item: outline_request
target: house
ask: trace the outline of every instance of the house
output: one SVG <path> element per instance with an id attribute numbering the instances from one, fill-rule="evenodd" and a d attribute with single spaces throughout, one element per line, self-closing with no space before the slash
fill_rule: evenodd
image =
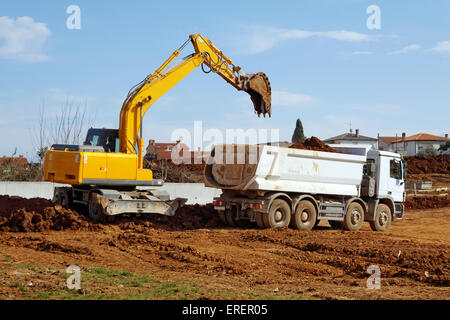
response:
<path id="1" fill-rule="evenodd" d="M 150 160 L 166 160 L 171 159 L 173 152 L 179 156 L 184 156 L 186 152 L 186 157 L 190 156 L 189 148 L 186 144 L 182 143 L 178 140 L 174 143 L 158 143 L 153 140 L 149 140 L 149 144 L 146 149 L 145 159 Z"/>
<path id="2" fill-rule="evenodd" d="M 356 129 L 354 134 L 350 128 L 350 132 L 342 134 L 338 136 L 330 138 L 323 140 L 323 142 L 329 145 L 332 144 L 354 144 L 371 145 L 374 149 L 378 148 L 378 139 L 366 136 L 360 135 L 360 133 L 359 129 Z"/>
<path id="3" fill-rule="evenodd" d="M 0 158 L 0 166 L 2 166 L 9 161 L 11 161 L 11 163 L 17 166 L 21 166 L 24 167 L 28 165 L 29 164 L 27 159 L 22 155 L 19 155 L 19 157 L 12 157 L 14 158 L 4 156 Z"/>
<path id="4" fill-rule="evenodd" d="M 144 158 L 147 160 L 172 160 L 176 162 L 188 164 L 199 164 L 206 163 L 206 161 L 209 156 L 210 152 L 205 151 L 201 151 L 199 147 L 197 151 L 190 151 L 190 148 L 186 144 L 182 143 L 178 140 L 174 143 L 158 143 L 153 140 L 149 140 L 149 144 L 146 150 L 146 154 Z"/>
<path id="5" fill-rule="evenodd" d="M 392 151 L 391 146 L 392 148 L 392 143 L 398 139 L 400 137 L 394 136 L 382 136 L 378 135 L 378 150 L 387 151 Z"/>
<path id="6" fill-rule="evenodd" d="M 407 137 L 405 133 L 403 133 L 401 138 L 399 138 L 391 142 L 390 152 L 391 151 L 401 154 L 405 156 L 413 156 L 431 146 L 432 147 L 437 150 L 439 149 L 440 145 L 450 140 L 447 133 L 444 137 L 429 134 L 425 133 L 420 133 Z"/>

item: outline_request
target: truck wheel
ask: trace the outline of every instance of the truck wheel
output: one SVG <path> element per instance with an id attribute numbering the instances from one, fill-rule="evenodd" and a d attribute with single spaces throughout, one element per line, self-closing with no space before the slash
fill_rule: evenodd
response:
<path id="1" fill-rule="evenodd" d="M 218 215 L 221 221 L 224 225 L 228 225 L 227 220 L 226 222 L 225 211 L 223 210 L 219 210 L 218 213 Z"/>
<path id="2" fill-rule="evenodd" d="M 289 204 L 285 201 L 281 199 L 277 199 L 272 202 L 268 213 L 263 215 L 264 225 L 268 228 L 279 228 L 288 226 L 290 222 L 292 213 Z"/>
<path id="3" fill-rule="evenodd" d="M 342 229 L 342 221 L 330 220 L 328 220 L 328 222 L 333 229 Z"/>
<path id="4" fill-rule="evenodd" d="M 227 225 L 232 227 L 236 227 L 236 224 L 234 216 L 235 211 L 232 209 L 226 209 L 225 212 L 225 218 Z"/>
<path id="5" fill-rule="evenodd" d="M 389 227 L 391 223 L 392 219 L 391 212 L 390 208 L 387 205 L 383 204 L 379 204 L 377 207 L 374 221 L 370 221 L 370 226 L 373 231 L 378 231 L 382 232 L 386 231 Z"/>
<path id="6" fill-rule="evenodd" d="M 57 203 L 66 209 L 70 209 L 71 205 L 71 197 L 70 199 L 69 192 L 65 189 L 61 189 L 58 193 L 58 199 Z"/>
<path id="7" fill-rule="evenodd" d="M 263 229 L 266 228 L 265 223 L 264 225 L 263 213 L 259 212 L 255 212 L 255 216 L 256 222 L 259 228 Z"/>
<path id="8" fill-rule="evenodd" d="M 316 209 L 314 205 L 311 201 L 306 200 L 302 200 L 298 204 L 292 220 L 292 226 L 299 230 L 311 230 L 315 226 L 317 217 L 317 213 Z"/>
<path id="9" fill-rule="evenodd" d="M 342 223 L 344 229 L 351 231 L 358 231 L 361 227 L 364 221 L 364 212 L 363 208 L 360 204 L 356 202 L 353 202 L 348 206 L 346 214 Z"/>
<path id="10" fill-rule="evenodd" d="M 95 221 L 100 222 L 104 222 L 109 221 L 108 216 L 104 214 L 103 208 L 102 201 L 103 196 L 99 194 L 95 193 L 91 193 L 88 205 L 88 211 L 89 217 Z M 111 219 L 112 221 L 112 216 Z"/>

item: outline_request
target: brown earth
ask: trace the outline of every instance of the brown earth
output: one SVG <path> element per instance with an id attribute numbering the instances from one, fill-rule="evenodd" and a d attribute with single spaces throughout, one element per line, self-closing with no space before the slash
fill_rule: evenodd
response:
<path id="1" fill-rule="evenodd" d="M 299 149 L 303 149 L 319 151 L 332 152 L 336 153 L 337 151 L 332 148 L 324 143 L 319 139 L 313 136 L 309 138 L 307 138 L 304 142 L 300 141 L 299 141 L 290 146 L 290 148 Z"/>
<path id="2" fill-rule="evenodd" d="M 438 155 L 436 156 L 409 156 L 405 157 L 407 164 L 407 174 L 450 174 L 450 155 Z"/>
<path id="3" fill-rule="evenodd" d="M 249 292 L 259 292 L 274 297 L 299 296 L 305 299 L 450 299 L 449 251 L 450 247 L 450 208 L 445 208 L 422 211 L 408 210 L 403 220 L 394 222 L 387 233 L 371 232 L 366 222 L 361 232 L 348 232 L 332 229 L 323 220 L 315 231 L 303 232 L 291 229 L 271 230 L 228 228 L 222 226 L 211 206 L 186 206 L 174 217 L 144 216 L 123 216 L 113 223 L 101 224 L 90 222 L 74 212 L 69 213 L 77 215 L 69 220 L 78 221 L 83 227 L 68 226 L 59 231 L 29 232 L 0 232 L 0 252 L 3 256 L 0 281 L 0 298 L 16 299 L 23 297 L 28 290 L 36 290 L 42 294 L 57 287 L 64 287 L 64 280 L 51 270 L 64 270 L 71 264 L 77 264 L 84 268 L 92 265 L 115 270 L 123 270 L 173 281 L 190 281 L 213 289 L 199 297 L 206 299 L 224 298 L 216 292 L 225 291 L 233 293 L 232 298 L 249 298 Z M 53 214 L 45 214 L 49 209 L 48 202 L 37 199 L 26 203 L 24 211 L 35 215 L 49 218 L 51 225 L 42 230 L 51 230 L 55 220 Z M 369 276 L 366 271 L 371 264 L 381 267 L 381 290 L 367 289 L 366 282 Z M 8 211 L 18 212 L 18 199 L 11 198 L 7 201 L 3 198 L 0 206 L 2 219 L 7 221 Z M 8 271 L 16 265 L 40 265 L 46 268 L 29 270 L 24 275 L 15 271 Z M 90 291 L 111 293 L 123 289 L 113 288 L 100 282 Z M 33 288 L 20 289 L 10 285 L 22 281 L 30 281 L 34 278 L 39 280 Z M 30 231 L 30 227 L 23 227 L 25 231 Z M 11 231 L 19 231 L 14 229 L 8 224 Z"/>
<path id="4" fill-rule="evenodd" d="M 29 199 L 25 199 L 18 197 L 4 196 L 0 196 L 0 231 L 23 232 L 38 232 L 53 230 L 96 230 L 100 227 L 88 221 L 83 215 L 71 210 L 65 209 L 58 205 L 53 205 L 51 201 L 39 198 Z"/>
<path id="5" fill-rule="evenodd" d="M 408 196 L 404 204 L 406 209 L 420 209 L 441 208 L 450 207 L 450 198 L 447 196 L 438 196 L 420 197 Z"/>

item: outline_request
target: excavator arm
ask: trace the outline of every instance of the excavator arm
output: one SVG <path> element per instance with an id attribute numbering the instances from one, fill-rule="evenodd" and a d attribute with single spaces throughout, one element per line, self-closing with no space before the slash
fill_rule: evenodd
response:
<path id="1" fill-rule="evenodd" d="M 123 104 L 120 114 L 119 136 L 120 144 L 119 151 L 123 153 L 134 154 L 138 153 L 139 159 L 139 167 L 142 168 L 143 141 L 142 136 L 142 119 L 150 106 L 197 67 L 206 65 L 209 69 L 204 72 L 212 72 L 216 73 L 237 89 L 248 92 L 254 105 L 255 112 L 258 116 L 267 114 L 271 115 L 271 89 L 269 80 L 264 73 L 246 74 L 218 49 L 207 39 L 198 34 L 194 34 L 159 67 L 154 73 L 149 75 L 141 82 L 131 89 Z M 181 51 L 190 41 L 193 45 L 195 52 L 183 58 L 177 64 L 172 61 L 179 55 Z"/>

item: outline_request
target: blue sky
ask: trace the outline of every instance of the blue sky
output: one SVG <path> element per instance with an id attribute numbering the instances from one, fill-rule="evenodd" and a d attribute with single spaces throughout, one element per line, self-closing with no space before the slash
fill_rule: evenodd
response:
<path id="1" fill-rule="evenodd" d="M 192 129 L 195 120 L 203 120 L 203 128 L 280 129 L 280 140 L 290 140 L 297 118 L 301 119 L 307 136 L 315 135 L 323 139 L 348 131 L 350 127 L 370 136 L 425 132 L 440 135 L 449 132 L 450 70 L 450 1 L 360 1 L 356 0 L 330 1 L 231 1 L 224 2 L 198 1 L 194 3 L 185 1 L 17 1 L 0 2 L 0 119 L 0 154 L 11 154 L 17 146 L 17 152 L 33 158 L 40 106 L 44 106 L 46 120 L 50 121 L 65 102 L 85 105 L 94 126 L 117 128 L 121 104 L 130 88 L 153 71 L 194 32 L 204 35 L 247 72 L 266 72 L 271 82 L 273 93 L 273 118 L 257 118 L 252 112 L 252 105 L 246 93 L 236 91 L 215 74 L 204 74 L 199 67 L 151 107 L 144 120 L 145 139 L 170 140 L 172 132 L 178 128 Z M 81 30 L 70 30 L 66 27 L 67 7 L 74 4 L 81 8 Z M 369 30 L 366 25 L 368 15 L 365 10 L 371 5 L 378 5 L 381 11 L 381 30 Z M 193 48 L 187 47 L 183 53 L 188 54 Z"/>

